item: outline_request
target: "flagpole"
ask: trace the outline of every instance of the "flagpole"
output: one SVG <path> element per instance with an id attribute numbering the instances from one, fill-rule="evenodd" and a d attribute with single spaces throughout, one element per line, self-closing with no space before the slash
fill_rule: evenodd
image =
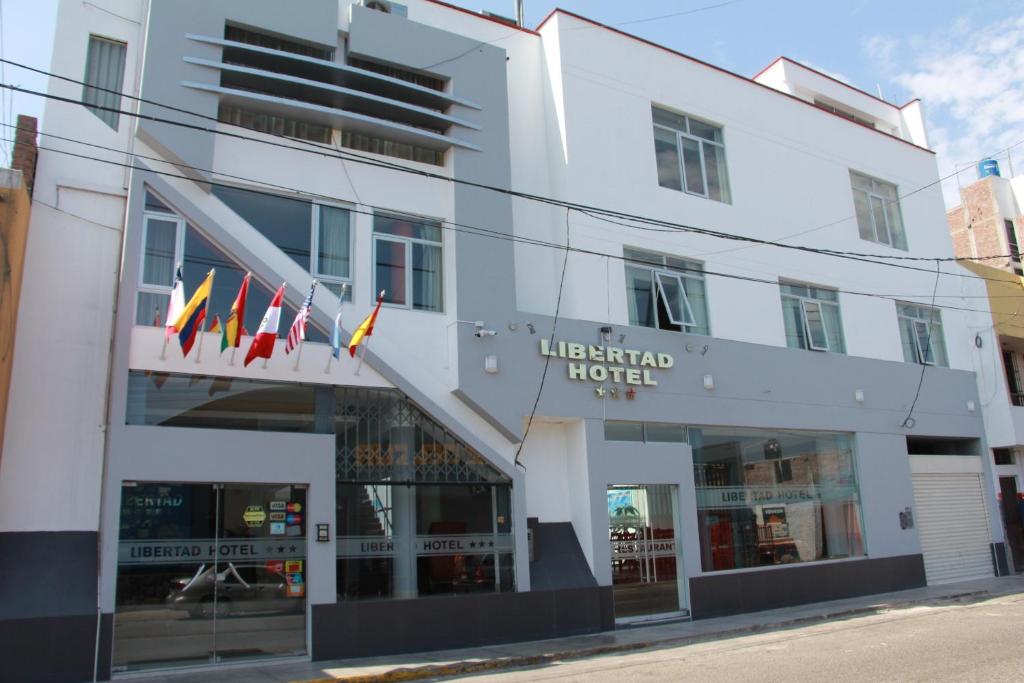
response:
<path id="1" fill-rule="evenodd" d="M 210 275 L 210 290 L 207 295 L 206 305 L 206 311 L 204 312 L 202 328 L 199 332 L 199 344 L 195 361 L 199 365 L 201 356 L 204 339 L 209 319 L 208 315 L 213 292 L 213 279 L 215 275 L 215 269 L 211 268 Z"/>
<path id="2" fill-rule="evenodd" d="M 296 361 L 293 371 L 298 371 L 301 358 L 302 350 L 304 346 L 304 340 L 300 340 L 297 352 Z"/>
<path id="3" fill-rule="evenodd" d="M 232 347 L 232 352 L 230 357 L 229 366 L 233 366 L 235 358 L 236 348 L 237 347 Z"/>
<path id="4" fill-rule="evenodd" d="M 361 367 L 362 367 L 367 346 L 369 345 L 370 339 L 368 339 L 360 346 L 362 346 L 359 359 L 359 362 L 356 369 L 354 373 L 357 377 L 359 375 Z"/>
<path id="5" fill-rule="evenodd" d="M 334 344 L 334 339 L 337 335 L 339 344 L 337 351 L 340 353 L 340 337 L 339 318 L 344 299 L 349 286 L 348 283 L 342 283 L 341 288 L 341 292 L 339 298 L 339 306 L 334 325 L 334 330 L 332 330 L 332 336 L 331 351 L 328 355 L 327 362 L 324 373 L 329 375 L 331 367 L 331 361 L 336 351 Z"/>

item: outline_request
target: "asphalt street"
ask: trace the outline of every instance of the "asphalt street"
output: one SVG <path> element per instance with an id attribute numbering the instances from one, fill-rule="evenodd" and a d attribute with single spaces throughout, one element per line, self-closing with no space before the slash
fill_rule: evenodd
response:
<path id="1" fill-rule="evenodd" d="M 1007 681 L 1024 679 L 1024 593 L 973 602 L 931 605 L 720 640 L 560 663 L 547 666 L 472 677 L 474 681 L 542 681 L 546 680 L 600 682 L 689 680 L 702 682 L 733 681 L 830 681 Z"/>

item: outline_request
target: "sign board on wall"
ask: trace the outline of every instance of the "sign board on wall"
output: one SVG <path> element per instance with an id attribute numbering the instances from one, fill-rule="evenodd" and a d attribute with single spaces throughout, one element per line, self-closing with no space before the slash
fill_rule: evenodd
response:
<path id="1" fill-rule="evenodd" d="M 547 338 L 541 338 L 540 343 L 540 354 L 547 357 L 562 358 L 570 361 L 567 365 L 568 377 L 574 380 L 600 382 L 610 381 L 615 384 L 623 384 L 639 386 L 657 386 L 655 372 L 671 369 L 674 365 L 674 357 L 669 353 L 636 350 L 617 347 L 585 344 L 561 341 L 555 342 L 553 346 Z"/>

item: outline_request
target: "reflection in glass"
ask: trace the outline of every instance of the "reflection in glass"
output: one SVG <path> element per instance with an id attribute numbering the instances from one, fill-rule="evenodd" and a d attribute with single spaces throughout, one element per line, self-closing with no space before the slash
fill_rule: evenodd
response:
<path id="1" fill-rule="evenodd" d="M 689 437 L 693 452 L 702 563 L 704 571 L 734 569 L 864 555 L 859 499 L 851 438 L 846 434 L 716 428 L 690 428 Z"/>

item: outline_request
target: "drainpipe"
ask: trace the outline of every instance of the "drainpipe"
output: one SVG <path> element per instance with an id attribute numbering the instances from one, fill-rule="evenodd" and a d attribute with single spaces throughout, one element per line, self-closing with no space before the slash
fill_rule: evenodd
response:
<path id="1" fill-rule="evenodd" d="M 518 27 L 523 28 L 525 24 L 524 13 L 524 0 L 516 0 L 516 22 Z"/>

